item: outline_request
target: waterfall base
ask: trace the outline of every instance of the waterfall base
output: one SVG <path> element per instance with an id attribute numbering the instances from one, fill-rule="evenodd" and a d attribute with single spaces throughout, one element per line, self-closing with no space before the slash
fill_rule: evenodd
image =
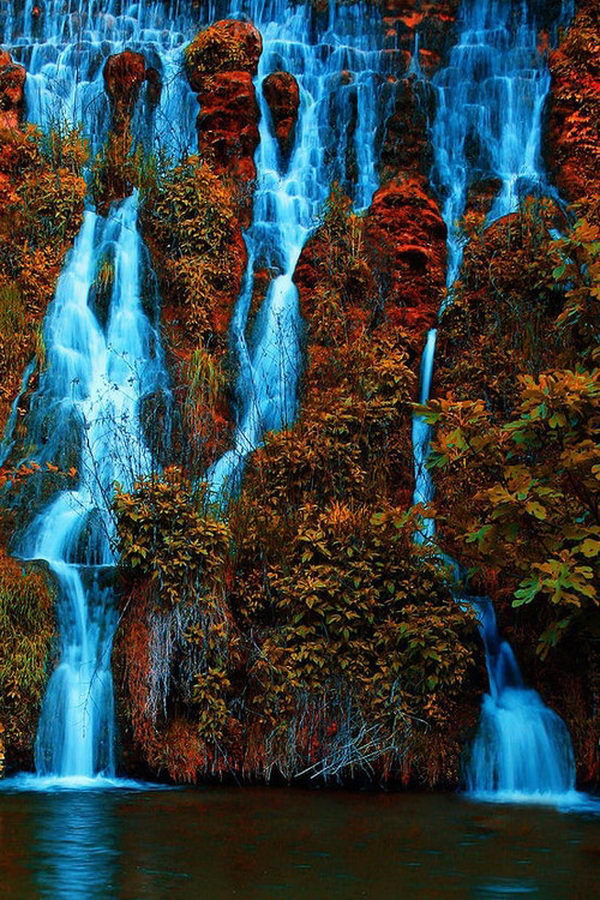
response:
<path id="1" fill-rule="evenodd" d="M 525 684 L 512 649 L 499 633 L 493 605 L 489 598 L 468 598 L 477 613 L 486 655 L 490 692 L 484 696 L 478 732 L 472 745 L 465 779 L 468 792 L 473 798 L 498 802 L 541 803 L 560 806 L 577 804 L 584 796 L 575 791 L 575 765 L 573 749 L 568 729 L 559 715 L 545 705 L 539 694 Z"/>
<path id="2" fill-rule="evenodd" d="M 4 779 L 0 783 L 0 792 L 4 793 L 17 792 L 34 792 L 51 793 L 65 791 L 105 791 L 109 790 L 134 791 L 167 790 L 173 789 L 172 786 L 133 780 L 124 778 L 100 776 L 89 777 L 83 776 L 41 776 L 31 773 L 22 773 L 13 777 Z"/>

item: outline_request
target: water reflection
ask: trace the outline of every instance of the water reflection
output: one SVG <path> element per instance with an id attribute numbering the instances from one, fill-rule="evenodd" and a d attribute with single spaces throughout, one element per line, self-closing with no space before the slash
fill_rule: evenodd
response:
<path id="1" fill-rule="evenodd" d="M 585 810 L 569 815 L 545 808 L 471 804 L 453 795 L 392 795 L 269 789 L 216 789 L 198 790 L 104 790 L 0 793 L 0 896 L 10 898 L 103 898 L 163 900 L 167 898 L 338 898 L 439 897 L 484 898 L 522 894 L 547 899 L 595 896 L 595 865 L 600 857 L 600 819 Z"/>
<path id="2" fill-rule="evenodd" d="M 75 896 L 87 897 L 106 896 L 115 888 L 119 861 L 120 821 L 113 802 L 101 794 L 89 792 L 69 792 L 47 795 L 40 806 L 37 831 L 32 846 L 36 871 L 36 881 L 41 895 L 67 900 Z"/>

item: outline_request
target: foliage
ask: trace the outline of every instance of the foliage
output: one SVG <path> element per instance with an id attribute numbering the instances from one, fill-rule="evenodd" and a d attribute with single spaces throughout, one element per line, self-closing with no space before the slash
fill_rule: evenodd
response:
<path id="1" fill-rule="evenodd" d="M 190 485 L 177 469 L 166 469 L 161 480 L 149 478 L 137 482 L 132 493 L 116 492 L 115 505 L 120 539 L 121 571 L 134 606 L 125 610 L 121 653 L 125 655 L 131 719 L 135 739 L 151 765 L 159 769 L 165 768 L 175 780 L 195 780 L 201 766 L 206 766 L 216 743 L 223 740 L 232 718 L 228 703 L 231 692 L 230 671 L 238 665 L 237 636 L 226 604 L 225 587 L 229 563 L 230 537 L 228 526 L 197 507 L 201 497 L 192 502 Z M 177 721 L 170 701 L 173 690 L 179 698 Z M 174 735 L 178 735 L 176 748 L 169 745 Z M 157 680 L 156 674 L 166 666 L 165 675 Z M 188 715 L 182 717 L 182 703 Z"/>
<path id="2" fill-rule="evenodd" d="M 151 477 L 136 482 L 132 493 L 116 492 L 115 507 L 119 530 L 122 568 L 134 579 L 150 580 L 154 595 L 165 607 L 181 602 L 197 590 L 207 590 L 221 578 L 228 547 L 229 533 L 226 525 L 209 516 L 201 516 L 190 500 L 190 487 L 177 469 L 169 469 L 164 474 L 164 480 L 159 481 Z"/>
<path id="3" fill-rule="evenodd" d="M 142 165 L 141 147 L 134 148 L 132 137 L 128 127 L 122 132 L 110 131 L 105 145 L 95 157 L 91 170 L 91 192 L 100 215 L 107 215 L 110 203 L 126 198 L 139 184 Z"/>
<path id="4" fill-rule="evenodd" d="M 580 220 L 563 239 L 542 238 L 534 255 L 530 241 L 532 228 L 544 226 L 532 218 L 532 208 L 526 208 L 518 219 L 503 226 L 510 242 L 520 228 L 520 243 L 501 245 L 501 225 L 495 231 L 497 254 L 487 263 L 488 275 L 478 275 L 480 239 L 466 259 L 464 280 L 458 287 L 457 310 L 449 312 L 450 332 L 442 351 L 443 366 L 439 380 L 449 388 L 447 398 L 434 401 L 423 412 L 436 430 L 431 460 L 443 499 L 440 510 L 444 532 L 459 559 L 483 571 L 493 571 L 495 580 L 513 592 L 513 606 L 536 603 L 541 630 L 539 650 L 544 656 L 570 628 L 598 629 L 598 590 L 596 557 L 600 548 L 600 452 L 597 444 L 600 426 L 600 387 L 596 340 L 599 324 L 600 244 L 597 229 Z M 467 366 L 481 368 L 482 394 L 475 395 L 464 374 L 462 361 L 454 362 L 472 335 L 472 322 L 480 322 L 483 336 L 473 349 Z M 520 260 L 523 253 L 531 260 L 525 272 Z M 520 295 L 524 280 L 529 281 L 529 290 Z"/>
<path id="5" fill-rule="evenodd" d="M 222 26 L 222 22 L 200 31 L 194 39 L 185 49 L 185 57 L 186 65 L 189 71 L 199 74 L 213 75 L 223 71 L 240 71 L 252 69 L 254 60 L 247 52 L 247 48 L 234 31 Z"/>
<path id="6" fill-rule="evenodd" d="M 597 5 L 595 0 L 578 0 L 576 14 L 557 49 L 550 55 L 550 68 L 553 80 L 550 120 L 552 142 L 550 152 L 558 184 L 564 196 L 578 205 L 580 214 L 596 225 L 600 225 L 600 146 L 598 128 L 600 117 L 600 93 L 598 89 L 600 46 Z"/>
<path id="7" fill-rule="evenodd" d="M 42 699 L 47 679 L 47 669 L 54 633 L 53 597 L 43 574 L 31 570 L 24 572 L 19 564 L 2 553 L 0 557 L 0 775 L 5 761 L 12 769 L 30 764 L 31 751 Z M 4 743 L 6 761 L 2 749 Z"/>
<path id="8" fill-rule="evenodd" d="M 288 552 L 268 569 L 268 591 L 274 606 L 272 624 L 258 663 L 260 667 L 265 657 L 274 668 L 279 664 L 279 678 L 288 691 L 305 691 L 317 695 L 342 678 L 367 707 L 365 718 L 374 723 L 380 715 L 446 719 L 452 694 L 463 683 L 471 654 L 462 641 L 470 617 L 456 605 L 434 560 L 418 553 L 412 543 L 414 520 L 394 509 L 373 513 L 367 508 L 353 509 L 340 503 L 324 508 L 304 507 Z"/>
<path id="9" fill-rule="evenodd" d="M 147 168 L 143 191 L 142 225 L 159 278 L 163 299 L 163 332 L 175 381 L 188 455 L 186 461 L 192 473 L 203 471 L 220 448 L 224 448 L 229 430 L 227 354 L 227 335 L 231 312 L 240 289 L 246 256 L 232 190 L 195 156 L 174 167 L 160 159 Z"/>

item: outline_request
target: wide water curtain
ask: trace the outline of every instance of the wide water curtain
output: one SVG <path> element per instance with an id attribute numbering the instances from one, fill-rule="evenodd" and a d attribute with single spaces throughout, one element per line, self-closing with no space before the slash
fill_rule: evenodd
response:
<path id="1" fill-rule="evenodd" d="M 44 324 L 46 360 L 26 421 L 33 459 L 41 466 L 71 467 L 73 485 L 52 495 L 50 501 L 39 509 L 18 543 L 17 551 L 25 558 L 46 560 L 58 585 L 59 664 L 52 674 L 43 705 L 35 749 L 36 768 L 39 775 L 87 778 L 115 773 L 114 701 L 110 660 L 116 614 L 109 572 L 115 561 L 112 548 L 113 524 L 109 511 L 115 482 L 129 487 L 137 476 L 150 470 L 153 463 L 140 415 L 145 397 L 169 393 L 158 332 L 141 294 L 148 258 L 137 227 L 138 199 L 135 192 L 126 199 L 112 204 L 104 217 L 88 209 L 59 281 Z M 184 42 L 183 27 L 192 30 L 191 16 L 178 11 L 170 29 L 162 3 L 138 7 L 137 18 L 121 14 L 118 3 L 101 12 L 73 2 L 67 10 L 62 2 L 34 9 L 31 4 L 11 4 L 5 23 L 4 41 L 14 57 L 26 66 L 26 118 L 46 129 L 81 124 L 93 152 L 99 149 L 107 137 L 111 114 L 104 86 L 104 67 L 107 57 L 128 47 L 147 52 L 165 82 L 160 101 L 151 115 L 134 116 L 133 129 L 148 142 L 160 139 L 167 149 L 176 150 L 173 132 L 164 126 L 178 116 L 182 124 L 176 139 L 180 145 L 191 147 L 193 97 L 184 79 L 172 77 L 181 67 Z M 144 105 L 143 91 L 137 106 Z"/>

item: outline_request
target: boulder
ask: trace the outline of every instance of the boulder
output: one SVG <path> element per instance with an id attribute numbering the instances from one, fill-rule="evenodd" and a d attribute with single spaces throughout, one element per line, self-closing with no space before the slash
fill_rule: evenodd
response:
<path id="1" fill-rule="evenodd" d="M 256 99 L 253 81 L 262 49 L 262 39 L 260 33 L 251 23 L 234 20 L 223 20 L 200 32 L 186 50 L 186 71 L 189 83 L 195 91 L 201 108 L 197 119 L 198 145 L 201 156 L 208 162 L 215 173 L 228 177 L 238 185 L 237 198 L 242 224 L 248 226 L 251 216 L 251 193 L 247 186 L 257 176 L 253 157 L 259 141 L 258 125 L 260 113 Z"/>
<path id="2" fill-rule="evenodd" d="M 265 98 L 271 113 L 275 133 L 283 154 L 289 153 L 293 144 L 294 135 L 300 101 L 299 89 L 297 81 L 290 73 L 283 71 L 277 71 L 269 75 L 263 80 L 262 87 Z"/>
<path id="3" fill-rule="evenodd" d="M 388 88 L 392 93 L 394 100 L 393 110 L 386 123 L 385 136 L 381 152 L 382 177 L 384 181 L 400 172 L 405 175 L 427 177 L 432 165 L 432 153 L 428 130 L 428 114 L 431 110 L 432 102 L 432 87 L 412 75 L 398 80 L 391 80 Z"/>
<path id="4" fill-rule="evenodd" d="M 198 34 L 186 51 L 186 72 L 192 89 L 198 92 L 202 90 L 203 76 L 226 72 L 244 72 L 255 76 L 262 49 L 262 38 L 260 33 L 251 23 L 228 19 L 217 22 Z"/>
<path id="5" fill-rule="evenodd" d="M 411 331 L 419 340 L 434 322 L 444 293 L 446 264 L 446 228 L 435 200 L 428 194 L 422 181 L 417 178 L 394 179 L 384 185 L 375 193 L 366 223 L 366 239 L 372 250 L 374 268 L 378 266 L 383 269 L 388 281 L 388 317 L 397 325 Z"/>
<path id="6" fill-rule="evenodd" d="M 26 71 L 24 67 L 14 62 L 8 52 L 0 50 L 0 128 L 16 128 L 20 122 L 23 114 L 24 100 L 24 89 L 26 77 Z"/>
<path id="7" fill-rule="evenodd" d="M 139 96 L 140 89 L 147 76 L 145 59 L 143 55 L 129 50 L 108 57 L 103 70 L 105 89 L 110 101 L 113 120 L 113 130 L 122 131 L 128 128 L 135 104 Z"/>
<path id="8" fill-rule="evenodd" d="M 203 77 L 198 99 L 201 107 L 197 121 L 199 151 L 211 164 L 216 173 L 228 173 L 244 181 L 254 180 L 256 173 L 253 158 L 259 139 L 258 123 L 259 111 L 250 72 L 225 72 Z"/>

